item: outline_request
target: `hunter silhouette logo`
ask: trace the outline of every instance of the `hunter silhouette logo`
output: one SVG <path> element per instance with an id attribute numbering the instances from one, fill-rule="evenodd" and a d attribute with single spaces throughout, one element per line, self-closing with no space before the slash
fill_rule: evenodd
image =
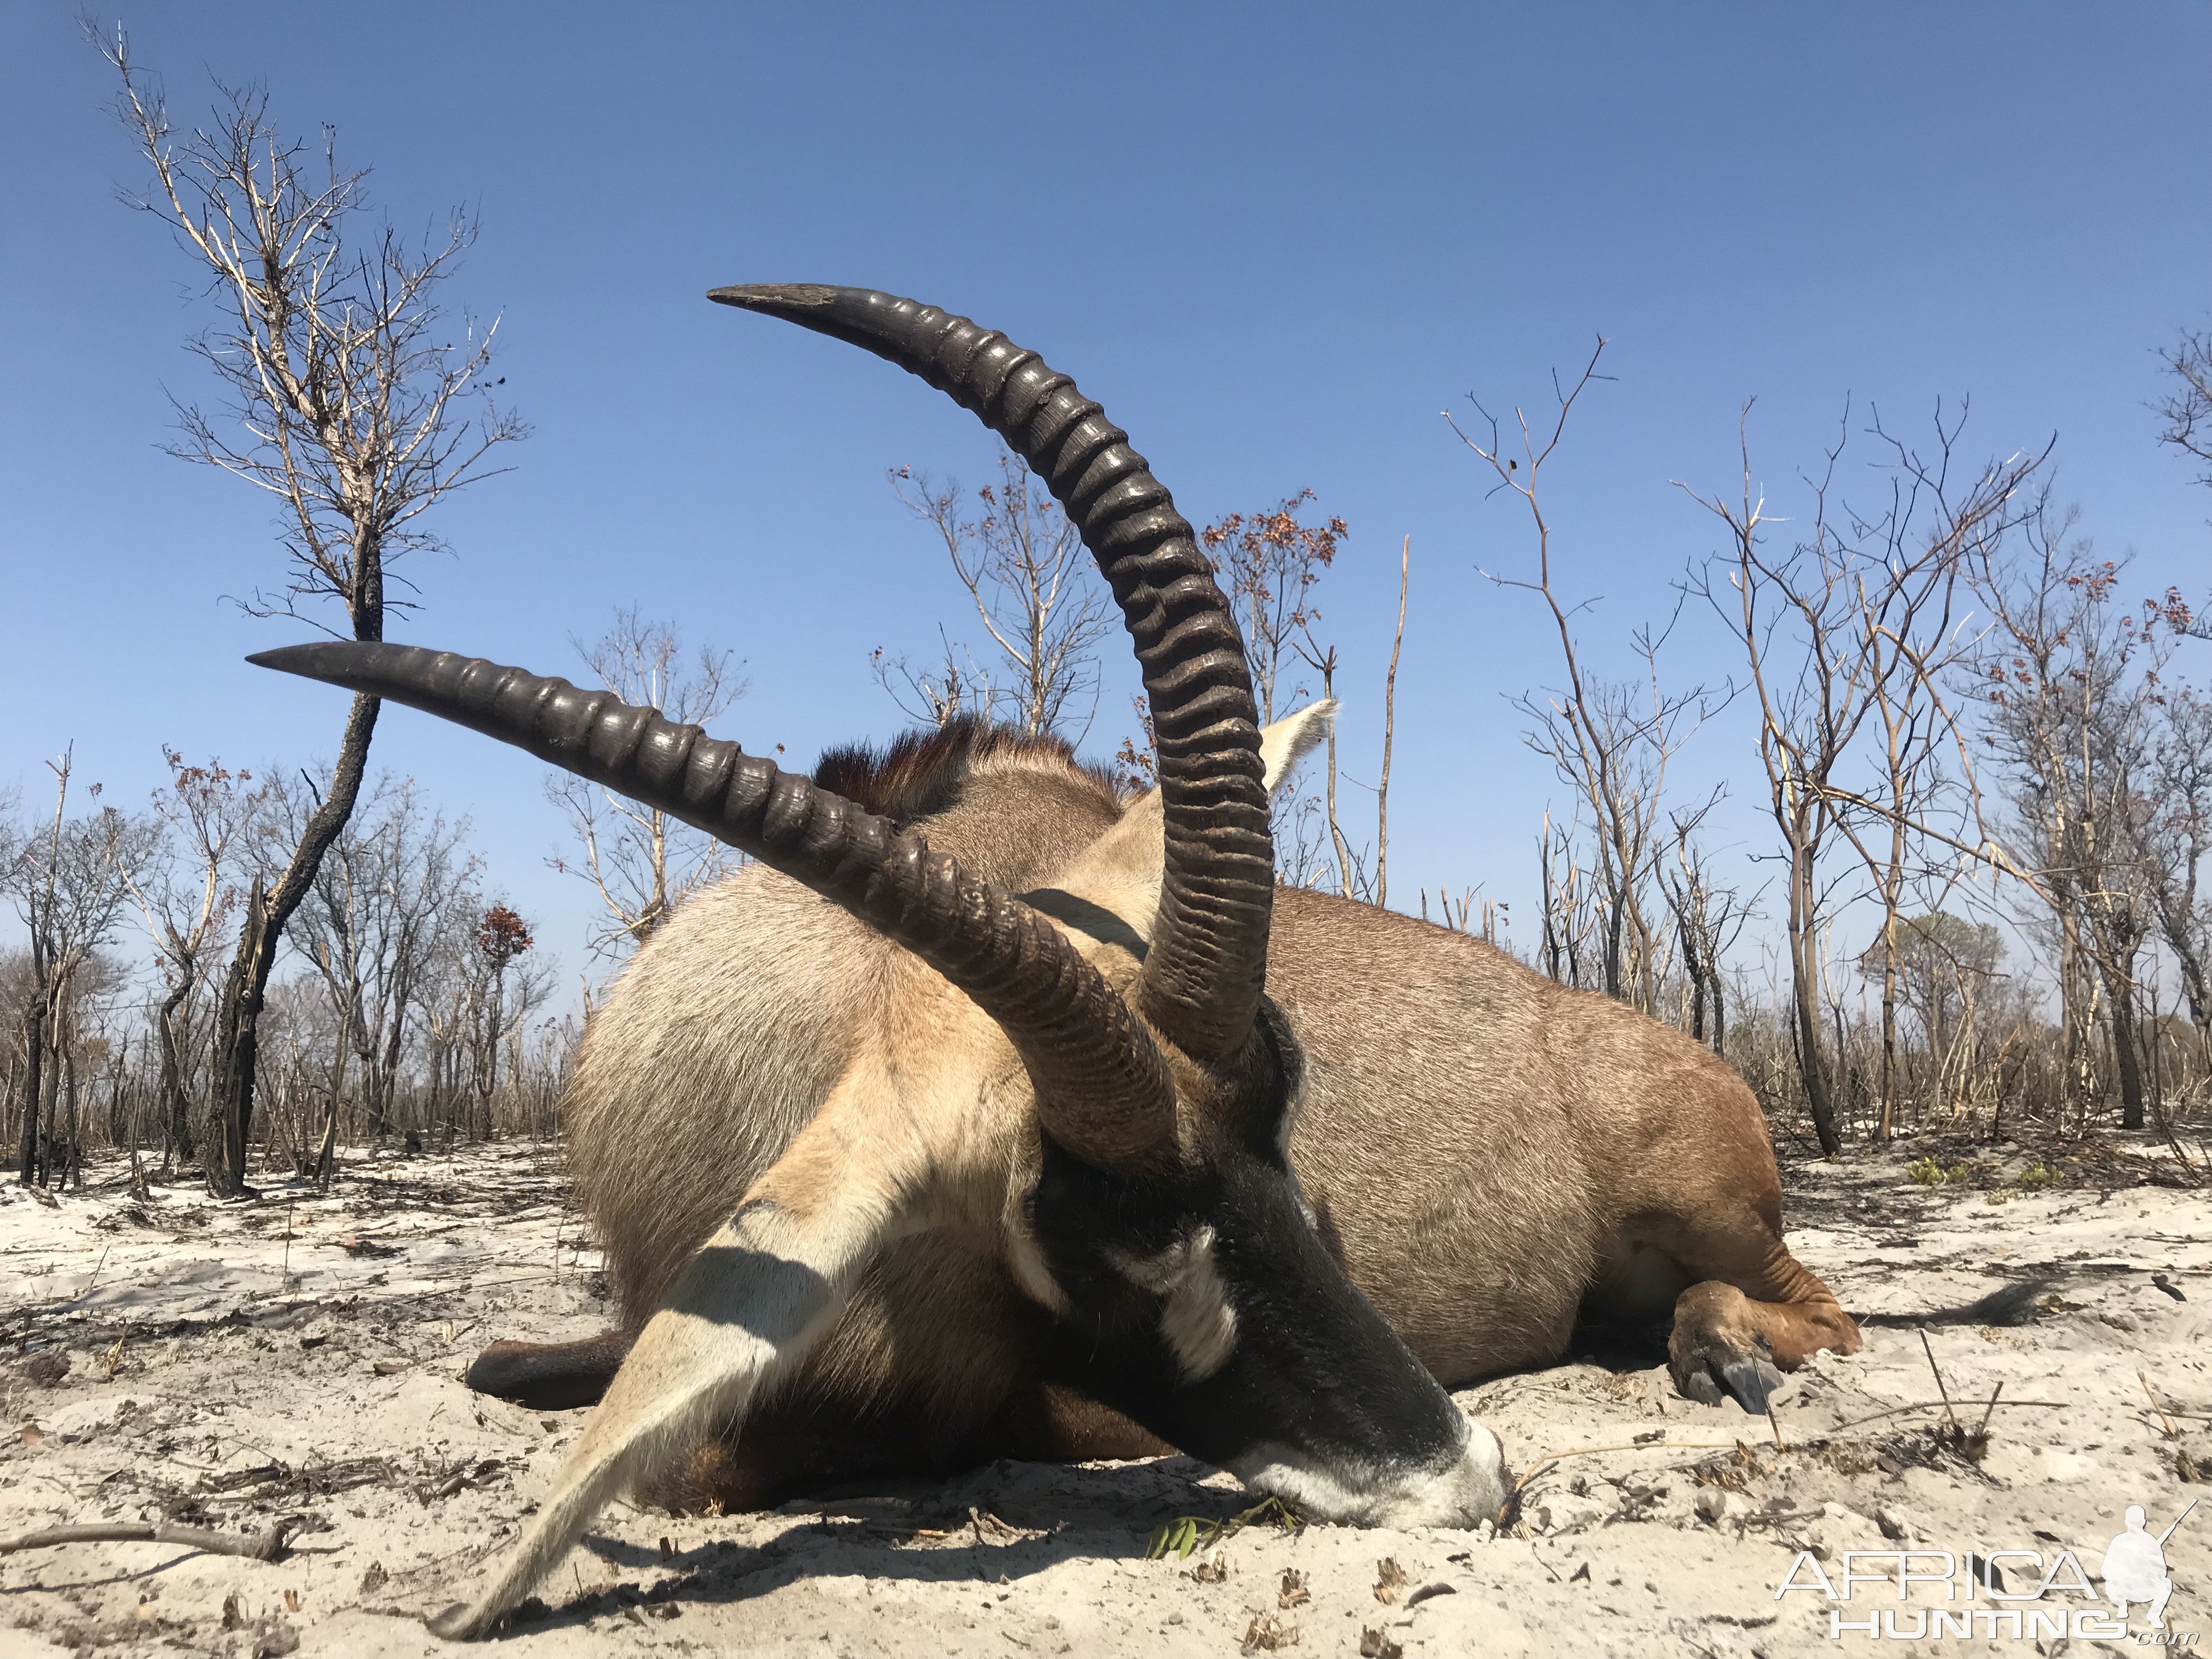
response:
<path id="1" fill-rule="evenodd" d="M 1945 1636 L 1986 1639 L 2111 1638 L 2128 1637 L 2130 1609 L 2142 1610 L 2147 1632 L 2135 1638 L 2139 1644 L 2193 1648 L 2196 1632 L 2168 1632 L 2163 1614 L 2175 1587 L 2166 1570 L 2164 1546 L 2197 1504 L 2194 1498 L 2160 1532 L 2148 1530 L 2147 1510 L 2138 1504 L 2125 1510 L 2124 1529 L 2112 1539 L 2102 1557 L 2102 1597 L 2073 1550 L 1981 1548 L 1970 1553 L 1911 1548 L 1846 1552 L 1826 1565 L 1809 1550 L 1800 1551 L 1774 1595 L 1778 1601 L 1793 1591 L 1809 1591 L 1826 1599 L 1832 1640 L 1858 1633 L 1874 1639 L 1917 1640 Z M 1940 1589 L 1942 1606 L 1905 1607 L 1914 1586 L 1923 1587 L 1923 1600 Z M 1892 1589 L 1898 1607 L 1853 1606 L 1887 1599 Z"/>
<path id="2" fill-rule="evenodd" d="M 2130 1604 L 2148 1604 L 2148 1624 L 2152 1629 L 2164 1629 L 2164 1610 L 2174 1588 L 2166 1571 L 2163 1546 L 2198 1501 L 2194 1498 L 2164 1531 L 2153 1536 L 2147 1529 L 2147 1512 L 2142 1505 L 2130 1505 L 2125 1512 L 2125 1530 L 2112 1540 L 2104 1556 L 2103 1576 L 2107 1598 L 2116 1605 L 2118 1618 L 2124 1623 Z"/>

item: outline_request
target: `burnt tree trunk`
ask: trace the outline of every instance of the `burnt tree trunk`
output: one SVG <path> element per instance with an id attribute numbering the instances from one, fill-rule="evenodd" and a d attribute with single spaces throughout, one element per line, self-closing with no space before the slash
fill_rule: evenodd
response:
<path id="1" fill-rule="evenodd" d="M 1902 818 L 1893 820 L 1890 857 L 1880 891 L 1884 908 L 1882 939 L 1883 963 L 1881 994 L 1881 1097 L 1875 1139 L 1877 1144 L 1888 1144 L 1894 1130 L 1899 1091 L 1898 1014 L 1898 918 L 1906 848 Z"/>
<path id="2" fill-rule="evenodd" d="M 67 1137 L 63 1153 L 58 1185 L 60 1190 L 67 1192 L 73 1178 L 82 1189 L 82 1129 L 79 1082 L 76 1042 L 63 1045 L 60 1056 L 62 1063 L 62 1096 L 66 1104 Z"/>
<path id="3" fill-rule="evenodd" d="M 243 1196 L 257 1069 L 258 1024 L 283 928 L 303 900 L 327 850 L 341 831 L 356 805 L 380 704 L 378 698 L 362 694 L 353 700 L 329 789 L 274 889 L 265 892 L 258 877 L 250 895 L 238 946 L 226 983 L 217 1018 L 214 1099 L 216 1127 L 211 1131 L 208 1175 L 210 1191 L 218 1196 Z M 374 632 L 357 629 L 357 638 L 380 635 L 380 624 Z"/>
<path id="4" fill-rule="evenodd" d="M 131 1040 L 125 1036 L 110 1068 L 110 1091 L 106 1109 L 107 1137 L 111 1146 L 121 1145 L 125 1139 L 125 1121 L 129 1109 L 126 1101 L 125 1073 L 129 1065 Z"/>
<path id="5" fill-rule="evenodd" d="M 192 989 L 191 979 L 183 979 L 161 1005 L 155 1024 L 160 1042 L 160 1085 L 167 1155 L 179 1169 L 193 1156 L 194 1146 L 175 1029 L 176 1017 Z"/>
<path id="6" fill-rule="evenodd" d="M 2145 1095 L 2133 987 L 2112 984 L 2112 1030 L 2122 1094 L 2122 1128 L 2138 1131 L 2145 1127 Z"/>
<path id="7" fill-rule="evenodd" d="M 239 946 L 230 965 L 217 1009 L 215 1060 L 211 1078 L 211 1119 L 207 1127 L 208 1152 L 205 1173 L 210 1193 L 219 1197 L 244 1194 L 245 1148 L 250 1127 L 254 1075 L 257 1068 L 258 1002 L 250 990 L 258 962 L 265 959 L 267 905 L 262 878 L 257 875 L 250 890 Z"/>
<path id="8" fill-rule="evenodd" d="M 1880 1144 L 1887 1144 L 1893 1134 L 1897 1103 L 1899 1068 L 1896 973 L 1894 950 L 1894 917 L 1893 913 L 1887 929 L 1890 946 L 1884 968 L 1881 996 L 1881 1100 L 1875 1139 Z"/>
<path id="9" fill-rule="evenodd" d="M 41 1124 L 35 1172 L 36 1183 L 43 1188 L 52 1186 L 58 1146 L 61 1138 L 58 1131 L 61 1108 L 62 1057 L 64 1047 L 59 1029 L 62 1023 L 55 1009 L 49 1007 L 46 1023 L 46 1057 L 41 1095 Z"/>
<path id="10" fill-rule="evenodd" d="M 19 1149 L 19 1185 L 33 1185 L 40 1148 L 40 1122 L 43 1044 L 46 1011 L 43 988 L 39 988 L 27 1001 L 24 1016 L 27 1061 L 23 1089 L 23 1114 Z"/>
<path id="11" fill-rule="evenodd" d="M 404 1049 L 405 1012 L 412 989 L 410 981 L 403 976 L 396 987 L 393 1000 L 394 1012 L 379 1070 L 380 1075 L 377 1087 L 376 1134 L 380 1141 L 389 1128 Z"/>
<path id="12" fill-rule="evenodd" d="M 1817 1006 L 1818 939 L 1813 901 L 1814 875 L 1811 849 L 1801 840 L 1793 849 L 1788 921 L 1799 1065 L 1810 1115 L 1824 1157 L 1839 1156 L 1842 1146 L 1820 1049 L 1820 1012 Z"/>
<path id="13" fill-rule="evenodd" d="M 1691 989 L 1691 1036 L 1702 1043 L 1705 1039 L 1706 965 L 1699 947 L 1698 932 L 1692 921 L 1692 906 L 1697 902 L 1694 890 L 1685 891 L 1674 903 L 1678 934 L 1683 956 L 1683 970 Z"/>

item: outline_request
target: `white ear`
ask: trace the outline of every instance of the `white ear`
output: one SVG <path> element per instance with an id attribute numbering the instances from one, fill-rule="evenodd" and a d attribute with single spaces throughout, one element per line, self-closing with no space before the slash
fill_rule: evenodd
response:
<path id="1" fill-rule="evenodd" d="M 1306 755 L 1328 737 L 1340 703 L 1330 698 L 1311 704 L 1268 725 L 1262 730 L 1261 747 L 1267 789 L 1271 795 L 1280 788 Z"/>
<path id="2" fill-rule="evenodd" d="M 1053 880 L 1052 887 L 1084 899 L 1121 917 L 1139 938 L 1150 939 L 1163 879 L 1164 824 L 1160 799 L 1156 789 L 1132 802 L 1121 819 Z M 1338 707 L 1335 699 L 1314 703 L 1266 726 L 1261 735 L 1266 787 L 1272 794 L 1290 775 L 1302 758 L 1327 737 Z"/>

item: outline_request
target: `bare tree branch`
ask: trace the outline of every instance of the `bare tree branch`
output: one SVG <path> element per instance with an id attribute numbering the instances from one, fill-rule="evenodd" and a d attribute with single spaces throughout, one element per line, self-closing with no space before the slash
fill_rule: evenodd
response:
<path id="1" fill-rule="evenodd" d="M 644 943 L 688 897 L 733 867 L 729 849 L 666 815 L 562 771 L 546 777 L 546 797 L 562 811 L 582 848 L 580 861 L 554 857 L 550 867 L 589 881 L 607 913 L 608 924 L 591 941 L 594 951 L 619 957 Z M 720 716 L 748 688 L 730 653 L 706 646 L 688 655 L 675 625 L 641 618 L 635 607 L 622 607 L 607 633 L 592 645 L 571 640 L 580 656 L 604 686 L 630 704 L 653 708 L 673 721 L 703 726 Z"/>
<path id="2" fill-rule="evenodd" d="M 1522 455 L 1506 456 L 1498 422 L 1470 397 L 1487 430 L 1474 436 L 1447 411 L 1454 435 L 1526 505 L 1537 540 L 1534 580 L 1482 573 L 1498 586 L 1534 593 L 1542 600 L 1558 638 L 1566 684 L 1541 700 L 1526 695 L 1514 702 L 1534 724 L 1526 738 L 1533 750 L 1547 757 L 1586 809 L 1597 851 L 1595 893 L 1582 887 L 1578 870 L 1565 889 L 1553 885 L 1550 831 L 1544 844 L 1547 896 L 1596 901 L 1603 939 L 1603 984 L 1607 993 L 1658 1012 L 1660 941 L 1652 925 L 1648 895 L 1662 849 L 1658 825 L 1670 759 L 1732 692 L 1711 693 L 1703 686 L 1671 693 L 1662 686 L 1657 656 L 1674 623 L 1634 635 L 1644 672 L 1636 684 L 1601 683 L 1587 674 L 1571 619 L 1588 604 L 1567 605 L 1553 583 L 1552 534 L 1540 492 L 1541 468 L 1558 450 L 1576 403 L 1595 381 L 1606 343 L 1601 337 L 1571 387 L 1554 386 L 1558 410 L 1540 438 L 1523 409 L 1513 411 Z M 1547 918 L 1547 956 L 1577 972 L 1580 963 L 1564 936 L 1573 924 Z"/>
<path id="3" fill-rule="evenodd" d="M 901 466 L 887 475 L 902 503 L 935 529 L 985 630 L 997 647 L 1003 676 L 960 662 L 961 653 L 946 640 L 944 668 L 934 675 L 878 650 L 873 659 L 878 678 L 904 710 L 942 723 L 964 708 L 1035 734 L 1057 732 L 1079 744 L 1095 716 L 1099 677 L 1097 648 L 1115 622 L 1078 532 L 1022 461 L 1001 446 L 998 482 L 976 489 L 967 504 L 956 481 L 939 485 Z"/>

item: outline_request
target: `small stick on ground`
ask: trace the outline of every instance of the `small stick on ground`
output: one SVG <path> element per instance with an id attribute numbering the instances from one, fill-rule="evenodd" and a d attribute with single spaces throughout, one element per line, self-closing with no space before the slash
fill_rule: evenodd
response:
<path id="1" fill-rule="evenodd" d="M 1830 1437 L 1875 1421 L 1884 1420 L 1904 1413 L 1936 1409 L 1942 1401 L 1923 1401 L 1900 1406 L 1838 1424 L 1825 1431 L 1823 1434 Z M 2005 1409 L 2033 1408 L 2068 1409 L 2076 1402 L 2028 1401 L 2015 1401 L 2003 1403 Z M 1996 1407 L 1994 1403 L 1990 1403 L 1987 1409 L 1993 1411 Z"/>
<path id="2" fill-rule="evenodd" d="M 280 1296 L 289 1291 L 289 1247 L 292 1241 L 295 1195 L 288 1195 L 283 1259 L 280 1273 Z"/>
<path id="3" fill-rule="evenodd" d="M 2138 1367 L 2137 1375 L 2147 1396 L 2163 1423 L 2166 1435 L 2169 1439 L 2178 1437 L 2178 1431 L 2171 1418 L 2157 1397 L 2144 1372 Z"/>
<path id="4" fill-rule="evenodd" d="M 1786 1449 L 1779 1420 L 1778 1402 L 1771 1398 L 1765 1403 L 1774 1443 L 1778 1451 Z"/>
<path id="5" fill-rule="evenodd" d="M 553 1245 L 553 1280 L 557 1284 L 561 1273 L 561 1245 L 568 1207 L 569 1194 L 564 1191 L 561 1212 L 557 1220 Z"/>
<path id="6" fill-rule="evenodd" d="M 1992 1395 L 1976 1431 L 1977 1435 L 1985 1440 L 1989 1423 L 1997 1405 L 2002 1394 L 2003 1383 L 2000 1381 L 1994 1388 Z"/>
<path id="7" fill-rule="evenodd" d="M 281 1559 L 301 1522 L 295 1517 L 283 1520 L 259 1534 L 222 1533 L 165 1522 L 154 1523 L 93 1523 L 59 1526 L 0 1540 L 0 1554 L 75 1543 L 148 1541 L 178 1546 L 210 1553 L 234 1556 L 269 1562 Z"/>
<path id="8" fill-rule="evenodd" d="M 1955 1436 L 1961 1433 L 1960 1428 L 1948 1398 L 1948 1390 L 1932 1352 L 1932 1347 L 1925 1328 L 1922 1327 L 1918 1333 L 1933 1373 L 1951 1430 Z"/>

